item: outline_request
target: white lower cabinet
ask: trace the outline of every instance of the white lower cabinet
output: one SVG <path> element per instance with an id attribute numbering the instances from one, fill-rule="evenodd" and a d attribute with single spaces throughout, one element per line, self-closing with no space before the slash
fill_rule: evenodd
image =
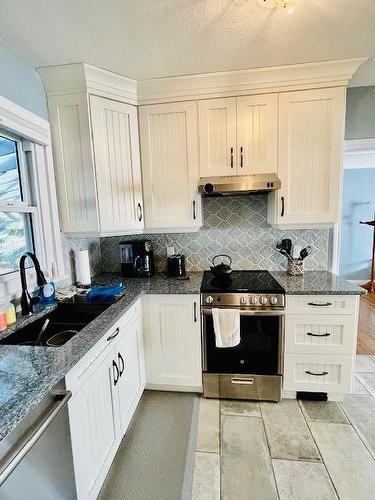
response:
<path id="1" fill-rule="evenodd" d="M 146 367 L 146 380 L 148 388 L 182 391 L 202 391 L 201 341 L 199 307 L 199 294 L 183 295 L 175 295 L 154 295 L 146 297 L 144 320 L 145 361 Z"/>
<path id="2" fill-rule="evenodd" d="M 110 349 L 107 356 L 98 365 L 94 373 L 69 403 L 69 416 L 77 495 L 78 499 L 95 499 L 107 474 L 121 439 L 117 389 L 114 385 L 113 370 L 113 361 L 114 351 Z M 69 390 L 68 380 L 66 386 Z"/>
<path id="3" fill-rule="evenodd" d="M 122 438 L 126 431 L 142 394 L 145 384 L 145 378 L 140 300 L 117 323 L 80 361 L 66 376 L 66 388 L 72 390 L 73 396 L 68 405 L 77 495 L 79 500 L 96 499 Z"/>
<path id="4" fill-rule="evenodd" d="M 116 345 L 118 365 L 120 375 L 118 388 L 121 428 L 122 434 L 125 434 L 144 389 L 145 385 L 144 352 L 143 351 L 142 317 L 137 317 L 136 321 L 129 327 L 129 329 Z"/>
<path id="5" fill-rule="evenodd" d="M 285 340 L 285 350 L 283 388 L 285 393 L 298 391 L 317 392 L 325 392 L 329 394 L 342 394 L 351 392 L 354 373 L 354 365 L 358 324 L 358 317 L 359 301 L 358 296 L 340 295 L 315 296 L 310 295 L 296 295 L 286 297 Z"/>

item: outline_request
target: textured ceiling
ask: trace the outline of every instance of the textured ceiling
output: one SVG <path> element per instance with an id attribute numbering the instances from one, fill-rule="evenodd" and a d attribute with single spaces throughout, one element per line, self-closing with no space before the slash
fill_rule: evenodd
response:
<path id="1" fill-rule="evenodd" d="M 40 66 L 76 62 L 85 62 L 138 79 L 154 77 L 269 66 L 323 60 L 375 55 L 375 0 L 290 0 L 295 9 L 291 15 L 286 9 L 271 8 L 271 0 L 160 0 L 0 0 L 0 37 L 19 52 L 36 67 Z M 375 85 L 375 57 L 359 70 L 351 85 Z"/>

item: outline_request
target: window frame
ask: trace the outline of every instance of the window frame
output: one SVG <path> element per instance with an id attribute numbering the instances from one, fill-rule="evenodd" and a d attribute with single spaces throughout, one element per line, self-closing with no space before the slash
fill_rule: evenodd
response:
<path id="1" fill-rule="evenodd" d="M 49 122 L 0 95 L 0 134 L 16 141 L 18 155 L 22 190 L 26 187 L 23 193 L 25 200 L 21 202 L 0 202 L 0 211 L 30 213 L 32 219 L 33 235 L 35 252 L 42 268 L 51 273 L 52 263 L 56 264 L 59 274 L 53 278 L 55 282 L 65 280 L 64 263 L 58 216 L 58 206 L 51 148 L 51 138 Z M 18 271 L 0 275 L 0 300 L 5 297 L 18 298 L 21 290 L 20 280 Z M 36 287 L 34 270 L 30 268 L 27 272 L 30 291 Z"/>

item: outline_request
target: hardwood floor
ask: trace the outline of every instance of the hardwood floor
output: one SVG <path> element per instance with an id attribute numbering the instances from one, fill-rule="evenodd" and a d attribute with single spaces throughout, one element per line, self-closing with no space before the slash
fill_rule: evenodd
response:
<path id="1" fill-rule="evenodd" d="M 361 297 L 360 306 L 359 325 L 357 347 L 357 354 L 375 354 L 375 292 Z"/>

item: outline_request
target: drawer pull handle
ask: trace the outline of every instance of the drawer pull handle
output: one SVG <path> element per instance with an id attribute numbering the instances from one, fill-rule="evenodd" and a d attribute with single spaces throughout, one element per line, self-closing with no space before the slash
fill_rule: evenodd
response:
<path id="1" fill-rule="evenodd" d="M 320 373 L 316 373 L 309 371 L 311 370 L 306 370 L 308 371 L 305 371 L 305 373 L 310 375 L 317 376 L 324 376 L 328 374 L 327 370 Z"/>
<path id="2" fill-rule="evenodd" d="M 310 332 L 305 333 L 309 336 L 316 337 L 327 337 L 331 335 L 331 334 L 327 332 L 328 333 L 320 334 L 315 334 L 311 332 Z"/>
<path id="3" fill-rule="evenodd" d="M 330 306 L 333 304 L 329 302 L 323 303 L 319 303 L 309 302 L 308 305 L 310 306 L 321 307 L 325 307 Z"/>
<path id="4" fill-rule="evenodd" d="M 114 338 L 119 334 L 120 328 L 118 327 L 108 338 L 107 336 L 107 341 L 111 341 Z"/>
<path id="5" fill-rule="evenodd" d="M 246 385 L 250 385 L 254 384 L 254 379 L 252 378 L 231 378 L 231 383 L 234 384 Z"/>

